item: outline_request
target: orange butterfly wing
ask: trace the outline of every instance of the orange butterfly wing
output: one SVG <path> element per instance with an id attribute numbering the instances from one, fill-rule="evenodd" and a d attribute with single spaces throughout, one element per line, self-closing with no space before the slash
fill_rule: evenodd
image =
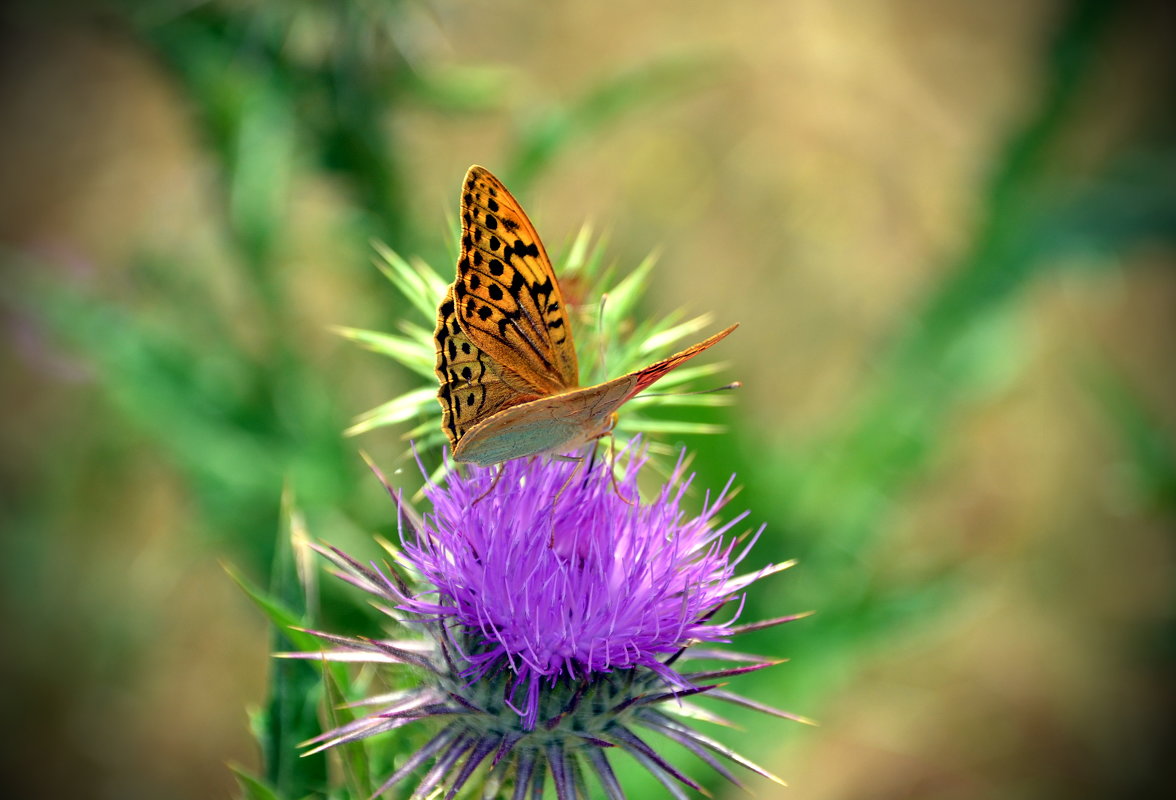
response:
<path id="1" fill-rule="evenodd" d="M 452 285 L 439 308 L 437 328 L 435 332 L 435 372 L 439 381 L 438 397 L 442 407 L 442 429 L 453 448 L 469 428 L 505 408 L 537 397 L 524 380 L 501 366 L 492 364 L 487 356 L 472 344 L 462 331 L 456 317 Z"/>
<path id="2" fill-rule="evenodd" d="M 491 368 L 501 367 L 522 378 L 536 395 L 553 394 L 579 386 L 578 367 L 570 324 L 554 270 L 536 231 L 518 202 L 495 176 L 478 165 L 467 171 L 461 199 L 462 245 L 453 289 L 457 320 L 468 339 L 488 357 Z"/>

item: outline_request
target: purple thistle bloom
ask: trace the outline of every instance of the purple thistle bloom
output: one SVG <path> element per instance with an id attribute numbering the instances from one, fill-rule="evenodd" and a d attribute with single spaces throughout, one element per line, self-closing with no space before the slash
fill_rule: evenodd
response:
<path id="1" fill-rule="evenodd" d="M 687 520 L 679 505 L 691 481 L 681 481 L 681 466 L 653 504 L 633 505 L 624 498 L 637 497 L 637 477 L 645 458 L 633 458 L 615 489 L 603 465 L 584 480 L 576 463 L 517 460 L 506 463 L 496 491 L 475 504 L 493 479 L 493 469 L 471 469 L 468 477 L 452 474 L 446 488 L 431 485 L 424 490 L 435 510 L 424 518 L 423 537 L 404 543 L 407 557 L 437 592 L 402 603 L 401 609 L 455 624 L 481 639 L 477 652 L 467 654 L 474 679 L 509 662 L 516 689 L 526 689 L 525 715 L 527 728 L 535 726 L 540 683 L 641 666 L 659 673 L 671 684 L 686 689 L 690 685 L 662 661 L 688 642 L 725 641 L 730 635 L 730 625 L 709 623 L 709 615 L 729 600 L 742 584 L 732 584 L 734 540 L 723 543 L 721 535 L 748 515 L 746 511 L 718 530 L 710 522 L 723 505 L 726 490 L 712 503 L 708 497 L 700 516 Z"/>
<path id="2" fill-rule="evenodd" d="M 615 487 L 607 464 L 590 467 L 539 458 L 506 462 L 496 482 L 493 468 L 450 473 L 446 485 L 425 487 L 434 510 L 421 519 L 394 494 L 401 511 L 401 562 L 432 588 L 417 591 L 395 572 L 361 565 L 338 550 L 320 549 L 348 581 L 377 597 L 379 607 L 398 620 L 425 627 L 428 640 L 380 641 L 314 633 L 336 647 L 324 653 L 289 654 L 306 658 L 415 665 L 427 673 L 419 688 L 372 700 L 378 710 L 316 738 L 317 750 L 360 739 L 432 717 L 445 722 L 441 730 L 390 777 L 376 794 L 408 778 L 420 766 L 433 762 L 412 796 L 421 797 L 443 786 L 451 797 L 482 768 L 485 798 L 510 785 L 513 799 L 540 798 L 549 771 L 559 798 L 587 797 L 583 774 L 591 770 L 611 800 L 624 797 L 603 748 L 624 749 L 680 798 L 679 784 L 701 788 L 644 742 L 634 728 L 653 730 L 689 749 L 731 781 L 739 783 L 713 753 L 779 782 L 770 773 L 684 723 L 685 715 L 717 719 L 688 700 L 698 693 L 786 718 L 803 719 L 723 690 L 714 680 L 772 666 L 776 661 L 722 650 L 689 650 L 693 645 L 727 641 L 738 633 L 797 619 L 798 615 L 742 626 L 712 618 L 755 580 L 791 566 L 790 562 L 738 577 L 734 571 L 756 537 L 737 550 L 735 538 L 723 537 L 747 512 L 720 527 L 714 519 L 728 499 L 730 484 L 713 499 L 707 492 L 700 515 L 691 518 L 680 506 L 693 477 L 685 479 L 682 462 L 653 501 L 637 505 L 637 479 L 646 457 L 632 455 Z M 737 664 L 720 669 L 686 670 L 681 665 L 693 656 Z"/>

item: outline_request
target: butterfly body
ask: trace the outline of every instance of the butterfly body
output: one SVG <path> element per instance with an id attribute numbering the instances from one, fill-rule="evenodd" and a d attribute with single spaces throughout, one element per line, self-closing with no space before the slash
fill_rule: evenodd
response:
<path id="1" fill-rule="evenodd" d="M 523 456 L 566 453 L 601 437 L 613 429 L 620 406 L 671 370 L 732 332 L 734 325 L 685 350 L 645 368 L 594 386 L 580 387 L 571 328 L 559 286 L 540 239 L 520 205 L 490 172 L 476 165 L 467 172 L 462 195 L 462 245 L 456 277 L 439 308 L 435 340 L 443 430 L 449 438 L 454 460 L 487 466 Z"/>

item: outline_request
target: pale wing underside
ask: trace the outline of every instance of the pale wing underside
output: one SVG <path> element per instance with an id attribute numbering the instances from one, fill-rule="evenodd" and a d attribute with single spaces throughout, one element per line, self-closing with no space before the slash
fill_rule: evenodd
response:
<path id="1" fill-rule="evenodd" d="M 602 384 L 537 399 L 507 408 L 467 431 L 454 448 L 454 460 L 487 466 L 511 459 L 540 454 L 558 454 L 573 450 L 604 435 L 612 428 L 611 416 L 632 392 L 637 380 L 633 373 Z"/>
<path id="2" fill-rule="evenodd" d="M 604 383 L 512 405 L 468 429 L 456 444 L 453 452 L 455 460 L 474 463 L 485 466 L 516 458 L 539 454 L 563 453 L 577 448 L 602 436 L 613 428 L 612 416 L 624 403 L 672 370 L 729 335 L 738 325 L 733 325 L 707 339 L 652 365 Z"/>
<path id="3" fill-rule="evenodd" d="M 553 268 L 535 229 L 517 201 L 497 178 L 480 166 L 472 166 L 465 177 L 461 198 L 462 240 L 456 280 L 453 286 L 458 319 L 468 338 L 489 357 L 492 366 L 503 365 L 527 381 L 534 394 L 541 396 L 565 391 L 579 385 L 577 361 L 568 317 Z"/>

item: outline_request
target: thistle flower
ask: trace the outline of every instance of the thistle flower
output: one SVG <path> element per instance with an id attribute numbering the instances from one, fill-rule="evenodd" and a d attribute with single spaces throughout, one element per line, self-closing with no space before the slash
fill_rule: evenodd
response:
<path id="1" fill-rule="evenodd" d="M 445 789 L 448 798 L 481 775 L 483 797 L 540 798 L 549 773 L 558 798 L 588 797 L 585 774 L 591 771 L 610 799 L 625 798 L 606 752 L 626 752 L 662 782 L 674 797 L 685 797 L 681 785 L 701 790 L 700 785 L 664 758 L 642 735 L 649 730 L 680 744 L 731 781 L 739 783 L 717 755 L 779 782 L 771 773 L 685 723 L 684 718 L 723 721 L 688 699 L 701 694 L 789 719 L 803 719 L 727 691 L 714 681 L 774 665 L 770 659 L 702 646 L 727 641 L 741 632 L 787 622 L 801 615 L 736 626 L 739 607 L 718 614 L 756 580 L 791 566 L 791 561 L 738 576 L 735 571 L 758 535 L 738 538 L 725 535 L 747 512 L 720 526 L 716 518 L 729 499 L 730 483 L 690 518 L 681 507 L 690 481 L 680 459 L 670 481 L 650 503 L 630 504 L 646 454 L 629 455 L 615 487 L 610 467 L 535 459 L 507 462 L 497 482 L 491 468 L 449 473 L 446 484 L 425 487 L 433 510 L 421 518 L 394 493 L 400 510 L 401 548 L 388 548 L 404 570 L 425 585 L 413 587 L 398 570 L 362 565 L 336 548 L 316 548 L 337 566 L 341 577 L 373 596 L 376 606 L 398 622 L 420 628 L 427 636 L 408 640 L 374 640 L 310 631 L 333 647 L 324 652 L 284 654 L 308 659 L 416 667 L 424 676 L 418 687 L 365 701 L 376 710 L 316 737 L 312 752 L 432 720 L 440 729 L 376 789 L 379 795 L 431 762 L 412 795 L 420 799 Z M 710 669 L 686 666 L 703 659 L 728 663 Z"/>

